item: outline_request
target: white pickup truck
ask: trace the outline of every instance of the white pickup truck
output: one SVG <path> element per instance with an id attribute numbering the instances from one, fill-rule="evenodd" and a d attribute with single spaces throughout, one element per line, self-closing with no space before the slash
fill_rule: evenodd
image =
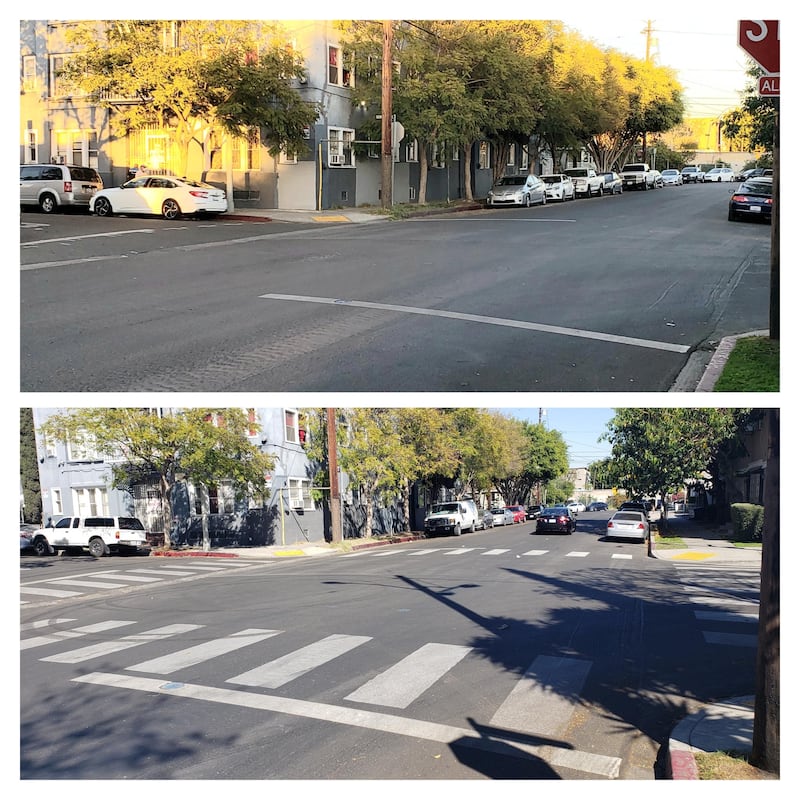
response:
<path id="1" fill-rule="evenodd" d="M 594 169 L 586 168 L 573 168 L 564 170 L 564 174 L 568 175 L 574 184 L 576 196 L 583 194 L 589 197 L 593 195 L 601 196 L 603 192 L 604 178 L 598 175 Z"/>
<path id="2" fill-rule="evenodd" d="M 139 518 L 122 516 L 106 517 L 79 517 L 70 516 L 60 519 L 54 526 L 38 529 L 31 534 L 32 548 L 37 555 L 46 555 L 53 551 L 65 550 L 75 548 L 87 549 L 93 557 L 98 558 L 109 553 L 132 552 L 144 552 L 148 550 L 145 528 Z"/>
<path id="3" fill-rule="evenodd" d="M 623 186 L 625 190 L 632 189 L 639 189 L 646 190 L 656 188 L 656 176 L 647 163 L 631 163 L 623 166 L 619 173 L 623 180 Z"/>
<path id="4" fill-rule="evenodd" d="M 424 526 L 426 534 L 433 534 L 446 533 L 458 536 L 464 531 L 473 532 L 479 524 L 476 504 L 471 500 L 460 500 L 435 504 L 431 512 L 425 517 Z"/>

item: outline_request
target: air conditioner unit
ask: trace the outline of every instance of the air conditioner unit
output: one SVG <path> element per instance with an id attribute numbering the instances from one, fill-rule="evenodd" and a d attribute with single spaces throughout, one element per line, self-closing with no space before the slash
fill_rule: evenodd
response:
<path id="1" fill-rule="evenodd" d="M 331 165 L 340 165 L 344 164 L 344 156 L 336 154 L 330 154 L 329 160 Z"/>

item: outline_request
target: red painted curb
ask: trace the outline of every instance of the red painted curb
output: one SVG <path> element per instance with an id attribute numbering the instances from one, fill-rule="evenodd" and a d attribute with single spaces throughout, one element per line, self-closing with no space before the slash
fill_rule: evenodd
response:
<path id="1" fill-rule="evenodd" d="M 670 752 L 670 778 L 674 780 L 699 780 L 699 774 L 694 756 L 691 751 L 678 750 Z"/>

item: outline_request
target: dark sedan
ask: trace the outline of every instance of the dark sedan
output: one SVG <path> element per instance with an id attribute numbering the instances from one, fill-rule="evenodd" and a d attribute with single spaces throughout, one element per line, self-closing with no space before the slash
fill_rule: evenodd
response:
<path id="1" fill-rule="evenodd" d="M 608 510 L 608 504 L 604 502 L 597 501 L 590 503 L 587 507 L 586 511 L 604 511 Z"/>
<path id="2" fill-rule="evenodd" d="M 771 178 L 751 178 L 740 185 L 732 194 L 729 202 L 728 221 L 735 221 L 741 218 L 749 218 L 760 219 L 770 222 L 772 217 L 773 191 Z"/>
<path id="3" fill-rule="evenodd" d="M 575 519 L 566 506 L 557 506 L 545 508 L 537 520 L 535 533 L 544 533 L 546 532 L 571 534 L 576 528 L 576 523 Z"/>

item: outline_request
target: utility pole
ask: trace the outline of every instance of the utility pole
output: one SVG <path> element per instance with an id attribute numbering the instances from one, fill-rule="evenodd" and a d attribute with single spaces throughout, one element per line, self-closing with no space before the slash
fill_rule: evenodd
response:
<path id="1" fill-rule="evenodd" d="M 392 54 L 393 33 L 392 21 L 383 21 L 383 35 L 382 82 L 381 124 L 382 132 L 381 140 L 382 164 L 381 203 L 382 207 L 388 209 L 393 205 L 393 187 L 392 183 L 393 165 L 393 150 L 392 133 L 393 129 L 392 92 L 393 63 Z"/>
<path id="2" fill-rule="evenodd" d="M 327 441 L 330 488 L 331 534 L 332 543 L 337 543 L 342 541 L 341 501 L 338 476 L 338 459 L 336 429 L 336 409 L 327 407 Z"/>
<path id="3" fill-rule="evenodd" d="M 645 60 L 648 65 L 650 64 L 651 54 L 651 35 L 653 31 L 652 24 L 652 20 L 648 20 L 646 28 L 640 32 L 646 35 L 646 49 Z M 642 136 L 642 161 L 647 163 L 647 134 L 645 130 Z"/>

